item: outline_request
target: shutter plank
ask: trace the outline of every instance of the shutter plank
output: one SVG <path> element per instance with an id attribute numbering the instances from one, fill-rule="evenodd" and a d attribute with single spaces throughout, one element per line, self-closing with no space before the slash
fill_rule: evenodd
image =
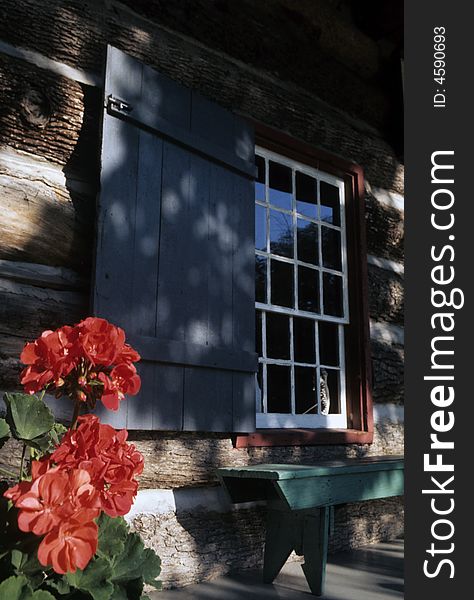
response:
<path id="1" fill-rule="evenodd" d="M 135 334 L 147 336 L 156 336 L 156 322 L 159 252 L 161 209 L 161 182 L 163 151 L 163 141 L 148 132 L 140 131 L 139 144 L 135 226 L 135 234 L 133 272 L 133 289 L 131 305 L 132 320 L 131 325 L 132 329 Z"/>
<path id="2" fill-rule="evenodd" d="M 184 386 L 184 367 L 177 367 L 169 365 L 155 364 L 153 364 L 155 380 L 155 395 L 153 407 L 153 419 L 146 429 L 163 430 L 183 430 L 183 408 Z"/>
<path id="3" fill-rule="evenodd" d="M 185 315 L 187 301 L 186 297 L 187 291 L 186 281 L 187 269 L 186 261 L 187 253 L 186 244 L 189 234 L 189 223 L 186 218 L 189 199 L 189 194 L 191 170 L 191 157 L 187 152 L 165 141 L 163 148 L 161 228 L 157 317 L 156 331 L 158 337 L 181 341 L 185 340 Z"/>
<path id="4" fill-rule="evenodd" d="M 228 372 L 198 368 L 185 368 L 184 389 L 184 418 L 183 427 L 185 431 L 213 431 L 218 432 L 233 431 L 232 406 L 232 378 Z"/>
<path id="5" fill-rule="evenodd" d="M 96 262 L 96 279 L 94 291 L 94 314 L 106 318 L 128 330 L 130 326 L 130 300 L 133 284 L 131 276 L 133 269 L 133 257 L 135 218 L 135 204 L 137 184 L 138 152 L 139 131 L 130 125 L 107 116 L 104 121 L 104 139 L 102 156 L 101 193 L 99 212 L 99 249 Z"/>
<path id="6" fill-rule="evenodd" d="M 208 263 L 209 276 L 208 285 L 209 317 L 209 345 L 220 348 L 233 348 L 233 304 L 232 285 L 233 273 L 232 264 L 234 237 L 236 236 L 233 205 L 232 175 L 225 169 L 216 165 L 214 165 L 211 172 L 209 214 L 209 240 Z"/>

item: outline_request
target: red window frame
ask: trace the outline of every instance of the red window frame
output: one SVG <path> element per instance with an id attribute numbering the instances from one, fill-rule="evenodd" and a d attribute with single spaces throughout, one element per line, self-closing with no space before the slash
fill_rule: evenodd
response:
<path id="1" fill-rule="evenodd" d="M 256 145 L 342 178 L 345 183 L 346 195 L 345 199 L 347 244 L 350 323 L 345 329 L 347 403 L 348 429 L 262 429 L 249 434 L 235 436 L 236 448 L 253 447 L 334 444 L 365 444 L 373 442 L 373 408 L 368 299 L 364 177 L 362 168 L 358 165 L 323 151 L 283 133 L 258 123 L 253 123 L 255 130 L 255 141 Z"/>

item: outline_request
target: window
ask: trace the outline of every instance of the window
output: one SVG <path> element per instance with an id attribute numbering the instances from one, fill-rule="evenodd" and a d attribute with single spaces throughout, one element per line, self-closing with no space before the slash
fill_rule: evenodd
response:
<path id="1" fill-rule="evenodd" d="M 289 427 L 346 427 L 344 327 L 349 321 L 344 200 L 344 180 L 257 146 L 256 152 L 257 180 L 255 186 L 256 333 L 259 367 L 256 386 L 257 428 Z"/>

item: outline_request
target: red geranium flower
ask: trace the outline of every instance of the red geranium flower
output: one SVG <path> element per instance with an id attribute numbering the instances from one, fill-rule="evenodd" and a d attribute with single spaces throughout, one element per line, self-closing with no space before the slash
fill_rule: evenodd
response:
<path id="1" fill-rule="evenodd" d="M 57 385 L 62 384 L 62 379 L 70 373 L 76 365 L 77 360 L 75 343 L 78 336 L 73 327 L 65 326 L 55 331 L 46 331 L 34 342 L 26 344 L 20 356 L 20 361 L 29 366 L 21 372 L 21 382 L 24 386 L 27 393 L 34 393 L 45 388 L 49 384 L 53 382 Z"/>
<path id="2" fill-rule="evenodd" d="M 100 515 L 100 504 L 97 491 L 91 484 L 90 474 L 85 470 L 75 469 L 67 472 L 60 470 L 56 467 L 48 470 L 45 474 L 32 481 L 30 489 L 15 500 L 15 506 L 20 509 L 18 517 L 18 525 L 21 530 L 26 532 L 30 531 L 37 535 L 42 535 L 52 530 L 65 520 L 83 523 L 90 521 Z"/>
<path id="3" fill-rule="evenodd" d="M 88 522 L 84 523 L 72 521 L 67 521 L 62 523 L 55 529 L 48 533 L 41 542 L 38 549 L 38 558 L 40 563 L 44 566 L 51 565 L 54 571 L 59 574 L 64 574 L 68 572 L 75 572 L 77 568 L 83 570 L 87 565 L 97 550 L 98 536 L 98 528 L 95 522 Z"/>
<path id="4" fill-rule="evenodd" d="M 84 357 L 88 359 L 92 365 L 111 366 L 117 362 L 117 358 L 124 349 L 125 341 L 125 333 L 121 328 L 116 326 L 101 318 L 90 317 L 80 322 L 76 327 L 79 334 L 79 343 Z"/>
<path id="5" fill-rule="evenodd" d="M 140 389 L 141 381 L 134 365 L 122 363 L 113 368 L 109 375 L 102 372 L 99 375 L 99 379 L 103 384 L 104 388 L 102 393 L 101 400 L 105 407 L 111 410 L 118 410 L 120 401 L 124 399 L 125 394 L 136 395 Z"/>
<path id="6" fill-rule="evenodd" d="M 49 458 L 61 469 L 86 469 L 90 475 L 91 483 L 99 493 L 102 508 L 109 516 L 113 517 L 126 514 L 130 509 L 138 488 L 138 483 L 134 478 L 143 471 L 144 460 L 133 444 L 126 443 L 128 432 L 124 430 L 117 432 L 111 425 L 102 424 L 95 415 L 87 414 L 78 418 L 79 426 L 65 435 L 61 443 Z"/>

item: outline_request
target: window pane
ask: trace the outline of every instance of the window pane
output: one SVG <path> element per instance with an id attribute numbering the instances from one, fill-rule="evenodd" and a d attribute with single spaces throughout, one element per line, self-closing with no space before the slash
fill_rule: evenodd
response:
<path id="1" fill-rule="evenodd" d="M 256 315 L 256 351 L 259 357 L 263 356 L 262 355 L 262 312 L 257 310 Z"/>
<path id="2" fill-rule="evenodd" d="M 339 366 L 339 328 L 338 324 L 321 321 L 318 324 L 319 342 L 320 364 L 331 366 Z"/>
<path id="3" fill-rule="evenodd" d="M 292 258 L 294 254 L 292 216 L 283 212 L 272 210 L 270 212 L 270 251 L 275 254 L 287 257 Z"/>
<path id="4" fill-rule="evenodd" d="M 340 414 L 340 383 L 339 379 L 340 373 L 338 370 L 330 369 L 322 369 L 320 371 L 320 378 L 321 414 Z"/>
<path id="5" fill-rule="evenodd" d="M 294 284 L 293 265 L 276 260 L 271 260 L 271 304 L 292 308 L 294 307 Z"/>
<path id="6" fill-rule="evenodd" d="M 297 317 L 293 317 L 293 322 L 294 356 L 295 361 L 305 363 L 312 364 L 316 364 L 315 345 L 314 321 L 307 319 Z"/>
<path id="7" fill-rule="evenodd" d="M 266 312 L 266 329 L 267 351 L 267 357 L 278 359 L 290 359 L 290 341 L 289 316 L 276 313 Z"/>
<path id="8" fill-rule="evenodd" d="M 336 187 L 325 182 L 321 181 L 320 184 L 320 216 L 321 220 L 334 225 L 340 226 L 341 223 L 340 216 L 339 189 Z"/>
<path id="9" fill-rule="evenodd" d="M 322 252 L 323 266 L 329 268 L 336 270 L 342 270 L 341 253 L 341 233 L 337 230 L 322 226 L 321 228 L 322 242 Z"/>
<path id="10" fill-rule="evenodd" d="M 255 158 L 255 162 L 257 169 L 257 178 L 255 182 L 255 196 L 256 200 L 265 201 L 265 162 L 263 157 L 257 156 Z"/>
<path id="11" fill-rule="evenodd" d="M 290 367 L 269 364 L 267 367 L 267 413 L 291 413 L 291 384 Z"/>
<path id="12" fill-rule="evenodd" d="M 315 414 L 318 412 L 316 388 L 316 380 L 317 372 L 315 368 L 295 367 L 295 408 L 296 414 Z"/>
<path id="13" fill-rule="evenodd" d="M 297 212 L 313 218 L 317 218 L 317 183 L 315 179 L 300 172 L 296 172 L 296 204 Z"/>
<path id="14" fill-rule="evenodd" d="M 292 209 L 292 174 L 290 168 L 274 162 L 270 160 L 269 165 L 269 200 L 272 205 L 282 208 L 290 210 Z"/>
<path id="15" fill-rule="evenodd" d="M 299 309 L 312 312 L 319 312 L 319 273 L 317 270 L 306 267 L 298 266 L 298 297 Z"/>
<path id="16" fill-rule="evenodd" d="M 267 301 L 267 259 L 264 257 L 257 255 L 255 257 L 255 268 L 256 286 L 255 290 L 256 302 L 266 303 Z"/>
<path id="17" fill-rule="evenodd" d="M 302 219 L 298 219 L 297 224 L 297 244 L 298 260 L 316 265 L 319 264 L 318 235 L 318 225 Z"/>
<path id="18" fill-rule="evenodd" d="M 339 317 L 344 317 L 343 304 L 343 294 L 342 277 L 340 276 L 328 273 L 324 273 L 323 276 L 324 314 Z"/>
<path id="19" fill-rule="evenodd" d="M 266 211 L 265 207 L 257 204 L 255 207 L 255 245 L 256 249 L 266 252 L 267 251 L 266 240 Z"/>

